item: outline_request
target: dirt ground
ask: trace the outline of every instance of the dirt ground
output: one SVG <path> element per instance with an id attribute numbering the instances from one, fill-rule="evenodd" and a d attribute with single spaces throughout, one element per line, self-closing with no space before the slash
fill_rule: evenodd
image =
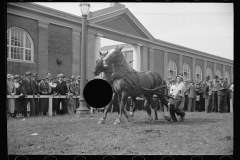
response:
<path id="1" fill-rule="evenodd" d="M 23 155 L 77 155 L 81 154 L 88 155 L 233 155 L 233 114 L 229 113 L 219 114 L 199 112 L 187 112 L 185 122 L 171 123 L 165 120 L 161 112 L 158 112 L 159 120 L 150 123 L 147 119 L 148 117 L 146 111 L 136 111 L 133 124 L 129 124 L 124 116 L 122 125 L 113 125 L 118 113 L 109 113 L 104 125 L 97 123 L 102 114 L 98 113 L 91 114 L 86 117 L 79 117 L 71 115 L 57 116 L 50 117 L 46 116 L 30 118 L 26 118 L 26 120 L 22 121 L 23 118 L 12 118 L 7 120 L 8 142 L 8 154 Z M 39 135 L 30 135 L 36 133 Z"/>

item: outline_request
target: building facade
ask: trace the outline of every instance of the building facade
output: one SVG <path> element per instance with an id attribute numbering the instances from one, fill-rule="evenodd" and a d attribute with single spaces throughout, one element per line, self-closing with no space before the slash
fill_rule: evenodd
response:
<path id="1" fill-rule="evenodd" d="M 178 73 L 183 73 L 185 79 L 198 80 L 204 80 L 207 74 L 213 77 L 218 74 L 221 77 L 228 78 L 229 82 L 233 82 L 233 61 L 228 59 L 195 50 L 156 39 L 144 27 L 128 9 L 123 4 L 115 3 L 108 8 L 89 13 L 88 20 L 87 47 L 87 79 L 93 79 L 94 64 L 99 57 L 99 50 L 104 51 L 114 48 L 116 46 L 108 46 L 101 48 L 101 37 L 125 43 L 123 50 L 124 54 L 128 61 L 133 60 L 132 67 L 138 71 L 151 70 L 157 71 L 166 79 L 174 78 Z M 68 77 L 80 75 L 80 61 L 82 20 L 81 17 L 73 15 L 46 7 L 32 3 L 7 3 L 7 72 L 15 74 L 23 74 L 27 71 L 38 71 L 39 77 L 43 77 L 46 72 L 50 71 L 54 77 L 61 72 Z"/>

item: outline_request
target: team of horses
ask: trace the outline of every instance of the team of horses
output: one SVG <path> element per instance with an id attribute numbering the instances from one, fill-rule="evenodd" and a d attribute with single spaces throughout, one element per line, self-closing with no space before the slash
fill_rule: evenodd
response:
<path id="1" fill-rule="evenodd" d="M 110 50 L 105 53 L 101 53 L 99 50 L 100 55 L 99 59 L 97 59 L 95 67 L 94 76 L 98 76 L 101 73 L 103 73 L 103 79 L 109 82 L 112 87 L 113 91 L 112 101 L 105 107 L 104 111 L 103 116 L 98 123 L 104 123 L 107 116 L 107 112 L 110 106 L 114 105 L 119 107 L 118 116 L 119 117 L 115 120 L 114 124 L 118 124 L 122 123 L 121 118 L 122 120 L 122 113 L 127 118 L 129 122 L 132 122 L 133 115 L 137 108 L 136 105 L 136 97 L 143 97 L 145 100 L 144 107 L 146 110 L 150 121 L 152 121 L 151 112 L 151 108 L 152 106 L 155 112 L 155 120 L 158 120 L 157 113 L 157 107 L 153 107 L 153 99 L 153 95 L 156 95 L 162 103 L 164 109 L 163 115 L 167 121 L 171 121 L 175 114 L 169 114 L 169 99 L 172 97 L 167 96 L 168 91 L 167 90 L 167 86 L 166 82 L 160 75 L 160 74 L 154 71 L 145 71 L 139 72 L 131 68 L 129 64 L 126 60 L 121 50 L 124 47 L 117 47 Z M 129 96 L 133 100 L 133 105 L 130 109 L 130 115 L 126 110 L 126 103 Z M 175 112 L 172 109 L 171 112 Z"/>

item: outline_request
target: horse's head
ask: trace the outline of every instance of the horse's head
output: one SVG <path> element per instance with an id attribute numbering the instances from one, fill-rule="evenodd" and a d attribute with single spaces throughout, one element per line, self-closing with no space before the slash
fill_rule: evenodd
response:
<path id="1" fill-rule="evenodd" d="M 119 55 L 120 54 L 123 47 L 123 46 L 119 48 L 118 45 L 116 48 L 108 51 L 108 55 L 107 53 L 106 55 L 103 59 L 103 63 L 105 67 L 106 65 L 106 67 L 110 64 L 115 63 L 115 62 L 117 59 Z"/>
<path id="2" fill-rule="evenodd" d="M 97 76 L 102 72 L 107 69 L 108 69 L 108 66 L 104 66 L 103 63 L 103 59 L 108 53 L 109 52 L 103 53 L 102 54 L 99 50 L 100 56 L 100 58 L 96 60 L 95 71 L 93 72 L 94 76 Z"/>

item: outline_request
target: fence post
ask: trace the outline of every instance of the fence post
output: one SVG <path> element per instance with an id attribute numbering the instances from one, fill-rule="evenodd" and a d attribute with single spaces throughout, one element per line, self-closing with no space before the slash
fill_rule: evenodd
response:
<path id="1" fill-rule="evenodd" d="M 52 96 L 49 96 L 49 111 L 48 109 L 49 116 L 52 116 Z"/>

